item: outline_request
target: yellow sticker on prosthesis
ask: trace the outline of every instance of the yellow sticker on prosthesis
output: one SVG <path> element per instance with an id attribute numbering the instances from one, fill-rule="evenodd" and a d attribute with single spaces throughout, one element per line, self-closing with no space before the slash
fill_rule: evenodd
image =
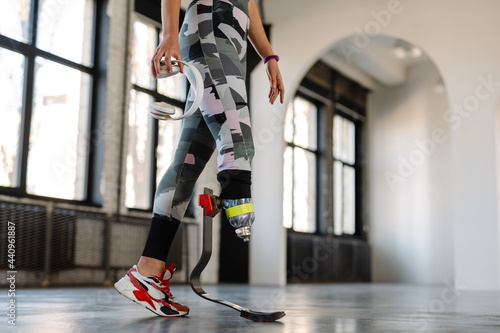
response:
<path id="1" fill-rule="evenodd" d="M 248 213 L 254 212 L 254 209 L 252 203 L 246 203 L 248 204 L 244 204 L 225 209 L 226 214 L 228 218 Z"/>

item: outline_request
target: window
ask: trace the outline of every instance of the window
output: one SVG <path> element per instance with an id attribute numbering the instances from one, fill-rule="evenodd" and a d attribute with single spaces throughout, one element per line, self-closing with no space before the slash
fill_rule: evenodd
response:
<path id="1" fill-rule="evenodd" d="M 149 107 L 150 103 L 155 100 L 166 101 L 178 108 L 176 112 L 181 113 L 185 103 L 187 92 L 187 81 L 183 75 L 178 75 L 165 79 L 156 80 L 151 77 L 150 61 L 159 40 L 160 32 L 160 25 L 154 21 L 136 13 L 133 25 L 133 34 L 131 48 L 131 86 L 129 98 L 127 137 L 125 193 L 125 207 L 144 210 L 152 209 L 153 198 L 157 183 L 161 178 L 172 161 L 179 136 L 181 127 L 181 121 L 159 121 L 150 116 Z"/>
<path id="2" fill-rule="evenodd" d="M 333 180 L 334 196 L 334 233 L 337 235 L 348 234 L 352 235 L 355 234 L 356 204 L 356 181 L 355 158 L 355 126 L 354 122 L 336 113 L 333 123 L 333 145 L 334 175 Z"/>
<path id="3" fill-rule="evenodd" d="M 88 201 L 91 151 L 89 136 L 93 115 L 92 104 L 95 99 L 94 84 L 97 73 L 95 37 L 98 33 L 97 22 L 99 9 L 95 0 L 62 1 L 50 0 L 1 1 L 0 22 L 0 88 L 2 95 L 0 102 L 2 117 L 0 124 L 0 192 L 23 196 L 37 196 L 80 201 Z"/>
<path id="4" fill-rule="evenodd" d="M 316 197 L 317 193 L 316 186 L 317 154 L 318 156 L 317 143 L 317 123 L 318 111 L 316 105 L 309 101 L 301 97 L 295 97 L 293 101 L 288 108 L 285 123 L 285 140 L 287 144 L 284 156 L 284 202 L 283 206 L 285 227 L 302 232 L 316 232 Z"/>
<path id="5" fill-rule="evenodd" d="M 363 219 L 361 154 L 362 150 L 362 133 L 366 103 L 366 90 L 325 65 L 319 62 L 314 66 L 301 83 L 296 96 L 290 104 L 286 113 L 284 135 L 286 146 L 284 154 L 283 221 L 285 227 L 293 231 L 336 236 L 351 236 L 364 237 Z"/>

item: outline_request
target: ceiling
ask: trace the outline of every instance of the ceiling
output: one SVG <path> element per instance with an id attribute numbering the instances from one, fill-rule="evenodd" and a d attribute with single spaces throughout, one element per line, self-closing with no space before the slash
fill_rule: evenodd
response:
<path id="1" fill-rule="evenodd" d="M 430 60 L 424 52 L 419 57 L 410 57 L 398 58 L 395 53 L 395 46 L 402 45 L 406 47 L 413 47 L 413 45 L 393 37 L 387 36 L 362 37 L 358 35 L 353 35 L 335 44 L 335 46 L 320 59 L 334 67 L 344 74 L 358 81 L 362 84 L 372 89 L 379 85 L 388 86 L 394 86 L 406 82 L 407 76 L 407 71 L 408 67 Z"/>

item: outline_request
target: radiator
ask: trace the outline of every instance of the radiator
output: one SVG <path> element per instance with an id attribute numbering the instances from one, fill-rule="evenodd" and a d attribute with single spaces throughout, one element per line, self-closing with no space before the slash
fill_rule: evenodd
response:
<path id="1" fill-rule="evenodd" d="M 7 221 L 15 223 L 15 233 L 17 285 L 21 286 L 108 285 L 123 275 L 140 257 L 149 229 L 150 219 L 120 216 L 112 216 L 91 212 L 57 208 L 52 208 L 51 204 L 42 206 L 4 202 L 0 202 L 0 268 L 6 271 L 8 267 L 7 244 Z M 177 273 L 175 277 L 177 282 L 187 282 L 187 271 L 194 267 L 198 253 L 198 225 L 194 223 L 182 223 L 171 247 L 167 262 L 175 262 L 177 266 Z M 8 284 L 6 280 L 0 282 L 0 286 Z"/>

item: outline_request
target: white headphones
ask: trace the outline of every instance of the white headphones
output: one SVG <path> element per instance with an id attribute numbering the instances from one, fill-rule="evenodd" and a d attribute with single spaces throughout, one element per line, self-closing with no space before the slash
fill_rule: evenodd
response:
<path id="1" fill-rule="evenodd" d="M 151 116 L 159 120 L 180 120 L 190 116 L 197 110 L 200 105 L 203 95 L 204 84 L 203 83 L 203 79 L 198 69 L 192 64 L 179 60 L 171 59 L 172 62 L 182 63 L 185 65 L 184 70 L 188 67 L 192 74 L 193 75 L 185 75 L 195 91 L 195 99 L 189 110 L 179 117 L 172 117 L 175 112 L 175 107 L 164 102 L 151 102 L 150 107 Z M 165 61 L 160 62 L 161 68 L 160 76 L 157 79 L 166 78 L 174 75 L 180 73 L 180 66 L 172 63 L 172 73 L 167 72 Z"/>

